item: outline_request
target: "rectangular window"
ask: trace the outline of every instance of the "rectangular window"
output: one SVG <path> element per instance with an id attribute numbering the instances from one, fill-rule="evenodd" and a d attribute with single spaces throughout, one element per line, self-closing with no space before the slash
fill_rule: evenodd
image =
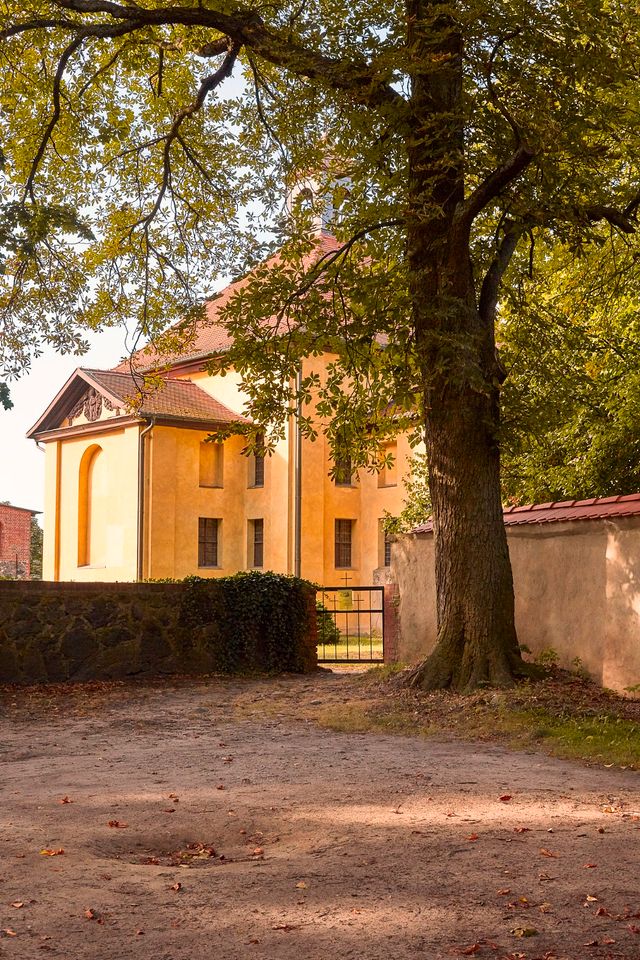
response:
<path id="1" fill-rule="evenodd" d="M 204 518 L 200 517 L 198 523 L 199 523 L 198 534 L 198 567 L 215 567 L 219 566 L 219 540 L 220 520 L 213 518 Z"/>
<path id="2" fill-rule="evenodd" d="M 393 537 L 385 529 L 385 518 L 380 518 L 378 522 L 378 567 L 389 567 L 391 564 L 391 545 L 393 541 Z"/>
<path id="3" fill-rule="evenodd" d="M 335 470 L 334 481 L 336 486 L 352 486 L 352 468 L 351 457 L 348 455 L 335 460 Z"/>
<path id="4" fill-rule="evenodd" d="M 223 487 L 223 444 L 218 442 L 202 441 L 200 445 L 199 480 L 200 487 Z"/>
<path id="5" fill-rule="evenodd" d="M 262 568 L 264 564 L 264 519 L 255 519 L 248 522 L 248 545 L 249 565 L 254 568 Z"/>
<path id="6" fill-rule="evenodd" d="M 265 449 L 264 434 L 257 434 L 256 439 L 255 452 L 251 460 L 250 486 L 257 487 L 263 487 L 265 474 Z"/>
<path id="7" fill-rule="evenodd" d="M 378 487 L 397 486 L 397 443 L 393 442 L 384 445 L 381 451 L 381 468 L 378 474 Z"/>
<path id="8" fill-rule="evenodd" d="M 391 564 L 391 547 L 392 541 L 389 534 L 385 531 L 384 538 L 384 566 L 388 568 Z"/>
<path id="9" fill-rule="evenodd" d="M 335 568 L 352 568 L 352 533 L 353 521 L 346 519 L 335 519 Z"/>

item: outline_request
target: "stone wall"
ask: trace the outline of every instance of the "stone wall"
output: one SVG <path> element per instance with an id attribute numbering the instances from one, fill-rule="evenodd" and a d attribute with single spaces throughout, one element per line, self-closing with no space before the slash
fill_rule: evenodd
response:
<path id="1" fill-rule="evenodd" d="M 621 517 L 614 520 L 600 519 L 507 526 L 507 536 L 514 578 L 516 624 L 520 642 L 526 645 L 534 656 L 550 648 L 558 654 L 562 667 L 573 668 L 577 657 L 590 675 L 604 686 L 621 691 L 640 683 L 640 517 Z M 399 587 L 400 637 L 397 656 L 402 662 L 413 663 L 425 657 L 434 648 L 436 637 L 436 616 L 433 535 L 427 532 L 399 537 L 392 547 L 392 574 Z"/>
<path id="2" fill-rule="evenodd" d="M 220 671 L 270 670 L 311 671 L 317 666 L 316 640 L 315 591 L 303 585 L 293 588 L 291 607 L 307 608 L 303 638 L 289 643 L 286 637 L 277 645 L 267 639 L 269 627 L 257 617 L 250 632 L 241 627 L 228 603 L 223 580 L 211 580 L 204 587 L 211 611 L 220 610 L 220 616 L 202 617 L 194 613 L 193 594 L 188 583 L 69 583 L 0 581 L 0 682 L 23 682 L 107 679 L 165 674 L 201 674 Z"/>

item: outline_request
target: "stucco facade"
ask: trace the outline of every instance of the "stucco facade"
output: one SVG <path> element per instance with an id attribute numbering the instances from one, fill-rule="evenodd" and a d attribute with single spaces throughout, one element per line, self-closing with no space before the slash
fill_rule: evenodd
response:
<path id="1" fill-rule="evenodd" d="M 507 537 L 514 578 L 516 625 L 520 641 L 534 656 L 551 647 L 558 655 L 561 666 L 575 668 L 577 660 L 602 685 L 621 691 L 640 683 L 640 515 L 614 516 L 507 526 Z M 399 586 L 400 637 L 397 655 L 402 662 L 413 663 L 425 658 L 436 643 L 436 605 L 432 532 L 421 532 L 399 537 L 392 547 L 391 577 Z"/>
<path id="2" fill-rule="evenodd" d="M 68 581 L 129 581 L 139 579 L 181 578 L 193 574 L 215 577 L 257 567 L 283 573 L 295 573 L 295 420 L 291 418 L 285 436 L 265 459 L 256 484 L 255 458 L 245 453 L 246 438 L 239 431 L 246 399 L 233 372 L 223 376 L 208 373 L 203 360 L 173 370 L 166 393 L 162 387 L 146 401 L 153 409 L 132 411 L 123 397 L 131 382 L 123 372 L 77 371 L 30 433 L 46 446 L 46 500 L 44 534 L 44 579 Z M 401 509 L 411 453 L 406 436 L 400 436 L 394 446 L 395 467 L 386 474 L 362 472 L 347 486 L 329 477 L 333 466 L 327 441 L 321 429 L 316 441 L 302 440 L 300 495 L 301 575 L 323 585 L 371 583 L 374 570 L 384 564 L 384 541 L 380 525 L 385 512 L 396 513 Z M 336 565 L 336 521 L 348 521 L 348 561 Z M 331 357 L 325 354 L 306 363 L 322 376 Z M 212 445 L 207 438 L 224 426 L 225 441 Z M 213 405 L 210 423 L 204 413 L 209 397 Z M 209 548 L 203 546 L 203 536 L 209 536 Z M 202 406 L 193 408 L 194 396 Z"/>

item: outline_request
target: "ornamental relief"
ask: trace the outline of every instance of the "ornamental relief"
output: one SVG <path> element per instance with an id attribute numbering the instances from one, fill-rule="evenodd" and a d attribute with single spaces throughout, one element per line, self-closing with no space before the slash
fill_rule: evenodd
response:
<path id="1" fill-rule="evenodd" d="M 106 410 L 115 412 L 116 416 L 120 414 L 120 408 L 116 407 L 93 388 L 89 389 L 70 411 L 68 415 L 68 425 L 72 426 L 74 420 L 83 415 L 88 422 L 93 423 L 101 418 L 104 406 Z"/>

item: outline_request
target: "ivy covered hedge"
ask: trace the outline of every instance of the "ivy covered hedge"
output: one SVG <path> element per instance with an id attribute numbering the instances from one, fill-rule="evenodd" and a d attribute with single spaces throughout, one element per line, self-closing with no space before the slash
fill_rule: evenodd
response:
<path id="1" fill-rule="evenodd" d="M 143 583 L 61 583 L 12 581 L 0 582 L 0 682 L 24 682 L 101 679 L 164 674 L 243 673 L 266 671 L 308 672 L 317 666 L 317 631 L 314 587 L 306 581 L 270 573 L 249 572 L 222 579 L 189 578 L 183 582 Z"/>

